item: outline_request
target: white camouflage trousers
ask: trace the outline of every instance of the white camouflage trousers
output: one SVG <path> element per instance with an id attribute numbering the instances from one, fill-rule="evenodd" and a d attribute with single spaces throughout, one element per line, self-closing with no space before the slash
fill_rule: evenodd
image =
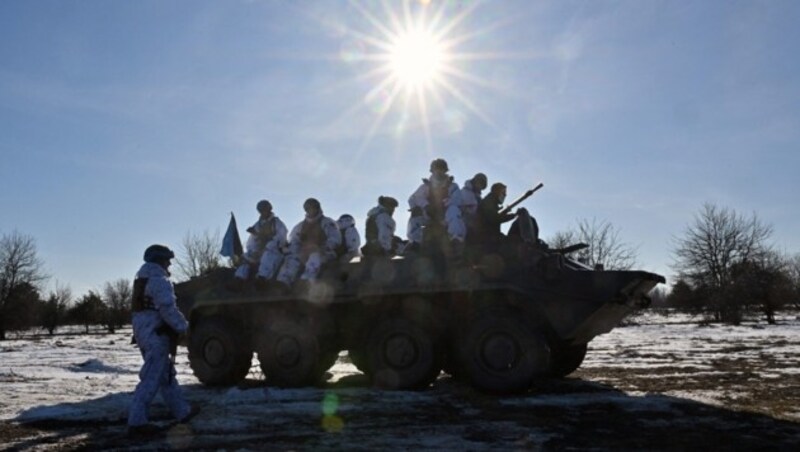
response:
<path id="1" fill-rule="evenodd" d="M 265 250 L 261 256 L 258 267 L 257 276 L 266 279 L 272 279 L 279 270 L 284 259 L 283 253 L 278 250 Z M 256 266 L 252 263 L 251 264 L 248 260 L 236 269 L 235 277 L 241 279 L 246 280 L 249 278 L 251 269 Z"/>
<path id="2" fill-rule="evenodd" d="M 461 211 L 459 207 L 453 205 L 446 208 L 444 220 L 449 239 L 464 242 L 466 235 L 466 226 L 463 220 Z M 421 244 L 423 240 L 423 226 L 427 225 L 430 219 L 424 216 L 418 216 L 409 218 L 407 229 L 407 236 L 410 242 Z"/>
<path id="3" fill-rule="evenodd" d="M 262 259 L 264 253 L 263 242 L 260 245 L 255 235 L 251 234 L 247 241 L 246 250 L 243 256 L 243 262 L 237 269 L 235 273 L 235 277 L 245 280 L 249 278 L 250 274 L 250 269 Z"/>
<path id="4" fill-rule="evenodd" d="M 301 268 L 303 268 L 303 272 L 300 276 L 300 280 L 315 280 L 319 275 L 322 265 L 333 257 L 321 252 L 311 252 L 304 264 L 301 254 L 291 254 L 287 256 L 283 264 L 277 277 L 277 280 L 291 286 L 296 280 Z"/>
<path id="5" fill-rule="evenodd" d="M 129 411 L 128 426 L 140 426 L 148 423 L 148 407 L 157 393 L 160 393 L 163 400 L 174 417 L 179 420 L 189 414 L 191 407 L 184 399 L 179 385 L 176 379 L 176 370 L 169 358 L 169 339 L 165 336 L 153 334 L 146 343 L 139 343 L 140 350 L 144 359 L 144 363 L 139 373 L 140 382 L 136 386 Z"/>
<path id="6" fill-rule="evenodd" d="M 278 250 L 266 250 L 263 254 L 261 258 L 257 274 L 258 277 L 266 279 L 270 279 L 274 278 L 280 267 L 284 259 L 283 253 Z"/>

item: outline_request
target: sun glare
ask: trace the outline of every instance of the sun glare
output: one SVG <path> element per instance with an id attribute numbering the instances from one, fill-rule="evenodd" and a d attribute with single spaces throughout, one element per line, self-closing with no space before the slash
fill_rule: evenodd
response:
<path id="1" fill-rule="evenodd" d="M 421 30 L 412 30 L 397 37 L 392 44 L 389 54 L 389 59 L 392 72 L 399 82 L 407 88 L 419 88 L 424 85 L 430 86 L 441 74 L 441 70 L 446 58 L 446 54 L 441 43 L 431 33 Z"/>
<path id="2" fill-rule="evenodd" d="M 391 130 L 397 135 L 422 130 L 429 149 L 432 149 L 431 124 L 442 125 L 455 133 L 463 128 L 464 118 L 470 113 L 490 125 L 495 125 L 471 98 L 476 88 L 490 86 L 489 82 L 466 70 L 477 61 L 492 56 L 469 50 L 470 42 L 491 30 L 493 25 L 464 32 L 462 24 L 481 2 L 470 3 L 463 7 L 453 2 L 440 2 L 436 7 L 432 1 L 416 0 L 370 2 L 351 0 L 350 5 L 360 13 L 362 24 L 369 24 L 368 29 L 347 29 L 348 40 L 342 50 L 342 58 L 351 63 L 368 62 L 371 67 L 360 74 L 356 79 L 370 86 L 364 97 L 364 104 L 376 115 L 365 136 L 361 149 L 365 148 L 372 136 L 380 130 L 385 121 L 395 120 L 390 129 L 382 128 L 384 132 Z"/>

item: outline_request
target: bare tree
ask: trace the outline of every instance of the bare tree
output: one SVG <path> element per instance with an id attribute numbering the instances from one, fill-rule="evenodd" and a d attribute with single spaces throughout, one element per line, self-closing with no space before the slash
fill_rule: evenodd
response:
<path id="1" fill-rule="evenodd" d="M 667 302 L 668 294 L 665 288 L 661 287 L 654 287 L 648 295 L 651 300 L 651 306 L 655 308 L 662 308 L 667 306 Z"/>
<path id="2" fill-rule="evenodd" d="M 579 243 L 586 243 L 589 247 L 576 253 L 577 259 L 590 266 L 601 266 L 606 269 L 627 270 L 636 265 L 637 248 L 621 241 L 618 230 L 608 221 L 582 219 L 578 221 L 577 228 L 559 232 L 548 242 L 551 248 L 561 248 Z"/>
<path id="3" fill-rule="evenodd" d="M 130 308 L 132 300 L 132 282 L 124 278 L 105 283 L 103 290 L 103 300 L 106 306 L 106 325 L 109 332 L 114 333 L 116 329 L 122 326 L 128 322 L 130 318 Z"/>
<path id="4" fill-rule="evenodd" d="M 800 309 L 800 253 L 798 253 L 788 259 L 787 266 L 787 271 L 791 281 L 793 289 L 792 300 L 790 300 L 796 308 Z"/>
<path id="5" fill-rule="evenodd" d="M 6 331 L 10 325 L 10 321 L 15 302 L 22 302 L 29 301 L 30 297 L 19 297 L 17 293 L 31 287 L 35 288 L 47 278 L 43 270 L 43 264 L 37 255 L 36 245 L 33 238 L 15 231 L 9 234 L 4 234 L 0 239 L 0 340 L 4 340 L 6 336 Z"/>
<path id="6" fill-rule="evenodd" d="M 706 306 L 711 310 L 716 320 L 737 323 L 741 318 L 743 305 L 743 301 L 732 288 L 734 269 L 746 262 L 759 262 L 769 253 L 770 247 L 767 242 L 773 232 L 771 226 L 763 224 L 754 213 L 748 218 L 728 208 L 720 208 L 708 202 L 695 217 L 693 224 L 687 226 L 682 237 L 676 240 L 673 256 L 675 260 L 673 267 L 678 273 L 680 278 L 689 284 L 692 289 L 699 290 L 707 294 Z"/>
<path id="7" fill-rule="evenodd" d="M 732 265 L 745 261 L 757 259 L 764 255 L 769 249 L 767 242 L 773 232 L 771 226 L 763 224 L 754 213 L 748 218 L 728 208 L 720 208 L 713 204 L 707 203 L 695 217 L 693 224 L 687 227 L 682 238 L 677 239 L 674 255 L 676 262 L 674 266 L 677 271 L 690 282 L 697 284 L 704 284 L 713 287 L 721 287 L 730 283 Z"/>
<path id="8" fill-rule="evenodd" d="M 72 299 L 72 293 L 69 286 L 56 283 L 55 287 L 48 295 L 43 307 L 40 317 L 40 325 L 47 330 L 50 335 L 53 335 L 56 329 L 64 323 L 65 318 L 68 307 Z"/>
<path id="9" fill-rule="evenodd" d="M 775 324 L 775 313 L 784 306 L 792 297 L 793 288 L 788 266 L 789 260 L 784 256 L 774 251 L 765 252 L 758 260 L 746 260 L 734 265 L 732 272 L 732 283 L 729 290 L 739 303 L 745 307 L 761 311 L 769 324 Z"/>
<path id="10" fill-rule="evenodd" d="M 667 297 L 666 302 L 668 306 L 695 313 L 699 313 L 703 311 L 705 295 L 702 290 L 694 288 L 682 279 L 678 279 L 673 285 L 671 290 Z"/>
<path id="11" fill-rule="evenodd" d="M 106 307 L 100 295 L 91 290 L 80 298 L 68 312 L 68 316 L 76 323 L 84 325 L 86 333 L 89 333 L 90 327 L 94 325 L 99 325 L 103 324 L 106 318 Z"/>
<path id="12" fill-rule="evenodd" d="M 571 230 L 560 231 L 556 232 L 554 236 L 547 241 L 549 247 L 555 249 L 562 249 L 567 247 L 578 243 L 579 241 L 576 237 L 575 231 L 570 229 Z"/>
<path id="13" fill-rule="evenodd" d="M 222 261 L 219 253 L 221 241 L 219 235 L 219 231 L 215 231 L 213 234 L 206 230 L 200 234 L 195 234 L 189 231 L 184 238 L 175 263 L 179 273 L 179 277 L 187 280 L 193 277 L 199 276 L 223 267 Z"/>

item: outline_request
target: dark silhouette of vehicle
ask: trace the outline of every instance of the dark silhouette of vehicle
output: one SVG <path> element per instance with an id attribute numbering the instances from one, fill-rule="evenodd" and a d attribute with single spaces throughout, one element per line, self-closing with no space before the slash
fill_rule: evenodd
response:
<path id="1" fill-rule="evenodd" d="M 226 269 L 176 285 L 179 304 L 190 320 L 188 343 L 190 364 L 197 378 L 206 385 L 233 385 L 247 376 L 255 352 L 268 383 L 284 387 L 316 385 L 345 349 L 353 364 L 368 376 L 374 386 L 389 389 L 421 389 L 430 385 L 443 370 L 487 393 L 511 393 L 525 391 L 542 378 L 565 377 L 580 366 L 587 351 L 587 344 L 596 336 L 610 331 L 629 313 L 649 304 L 648 292 L 665 278 L 645 271 L 620 271 L 593 269 L 568 256 L 585 244 L 555 251 L 539 240 L 535 224 L 524 210 L 500 247 L 453 260 L 443 248 L 430 244 L 428 252 L 396 258 L 367 258 L 326 268 L 318 281 L 306 284 L 289 294 L 253 287 L 240 291 L 227 290 L 234 270 Z"/>

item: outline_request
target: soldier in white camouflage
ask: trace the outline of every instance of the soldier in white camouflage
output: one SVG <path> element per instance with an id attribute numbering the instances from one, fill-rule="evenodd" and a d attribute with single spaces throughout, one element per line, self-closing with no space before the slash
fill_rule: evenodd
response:
<path id="1" fill-rule="evenodd" d="M 355 257 L 360 256 L 361 239 L 358 231 L 356 227 L 354 218 L 349 214 L 342 214 L 336 222 L 339 228 L 342 241 L 337 248 L 337 255 L 340 262 L 345 263 L 349 262 Z"/>
<path id="2" fill-rule="evenodd" d="M 137 385 L 130 405 L 128 421 L 128 434 L 133 436 L 151 433 L 155 428 L 152 424 L 148 424 L 148 406 L 159 391 L 172 415 L 181 422 L 188 422 L 197 412 L 184 398 L 176 378 L 174 363 L 178 337 L 185 334 L 188 328 L 188 322 L 178 309 L 173 286 L 169 279 L 170 274 L 168 270 L 175 255 L 168 247 L 156 244 L 147 248 L 144 254 L 144 263 L 137 273 L 134 283 L 132 311 L 132 322 L 134 341 L 140 349 L 144 362 L 139 374 L 140 381 Z"/>
<path id="3" fill-rule="evenodd" d="M 399 202 L 394 198 L 387 196 L 380 196 L 378 199 L 378 205 L 370 210 L 367 215 L 365 235 L 366 237 L 366 243 L 362 250 L 365 256 L 393 256 L 401 253 L 404 244 L 400 238 L 395 235 L 396 223 L 393 218 L 393 214 Z"/>
<path id="4" fill-rule="evenodd" d="M 247 280 L 253 267 L 258 266 L 257 276 L 260 280 L 265 281 L 274 278 L 283 260 L 287 239 L 287 229 L 285 225 L 273 212 L 271 203 L 266 200 L 260 200 L 256 207 L 260 217 L 252 226 L 247 229 L 249 236 L 247 241 L 243 258 L 244 262 L 237 268 L 235 275 L 239 280 Z"/>
<path id="5" fill-rule="evenodd" d="M 470 179 L 465 181 L 460 191 L 460 207 L 462 212 L 462 216 L 467 229 L 467 235 L 476 228 L 476 217 L 479 204 L 482 199 L 482 191 L 487 188 L 488 181 L 486 175 L 482 173 L 477 173 Z"/>
<path id="6" fill-rule="evenodd" d="M 424 230 L 433 226 L 442 226 L 454 249 L 462 249 L 467 232 L 461 213 L 461 202 L 460 191 L 457 184 L 453 182 L 453 177 L 448 174 L 449 169 L 447 163 L 444 159 L 434 159 L 430 166 L 431 178 L 422 180 L 424 181 L 408 199 L 411 215 L 408 225 L 407 233 L 411 248 L 418 248 L 425 239 L 422 234 Z"/>
<path id="7" fill-rule="evenodd" d="M 319 201 L 313 198 L 309 198 L 304 203 L 305 219 L 296 225 L 292 230 L 289 237 L 289 252 L 275 280 L 284 285 L 280 288 L 285 290 L 295 282 L 298 278 L 303 281 L 312 281 L 317 279 L 323 264 L 337 258 L 336 251 L 341 242 L 341 236 L 336 222 L 328 217 L 324 216 Z"/>

